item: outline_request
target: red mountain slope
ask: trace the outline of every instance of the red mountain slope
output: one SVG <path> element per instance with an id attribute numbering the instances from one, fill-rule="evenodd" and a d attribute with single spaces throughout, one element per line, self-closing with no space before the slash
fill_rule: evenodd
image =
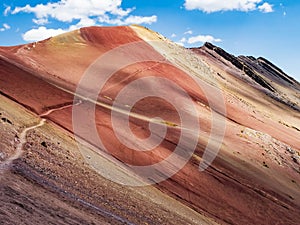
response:
<path id="1" fill-rule="evenodd" d="M 8 106 L 2 103 L 1 112 L 19 122 L 12 121 L 15 131 L 2 119 L 7 128 L 0 130 L 4 148 L 2 162 L 4 198 L 6 205 L 2 213 L 9 219 L 8 210 L 12 191 L 6 191 L 18 176 L 29 186 L 50 191 L 46 194 L 60 201 L 58 194 L 71 201 L 64 204 L 57 203 L 60 212 L 67 211 L 76 218 L 105 221 L 112 223 L 155 224 L 191 224 L 213 223 L 228 224 L 300 224 L 300 161 L 299 157 L 300 107 L 300 84 L 266 59 L 231 55 L 219 48 L 208 43 L 197 49 L 184 49 L 152 31 L 138 26 L 124 27 L 95 27 L 85 28 L 35 43 L 13 47 L 0 47 L 0 91 L 3 99 L 14 102 L 28 109 L 33 120 L 46 119 L 47 128 L 42 124 L 38 131 L 32 130 L 27 135 L 19 157 L 14 157 L 23 127 L 32 125 Z M 120 164 L 142 177 L 149 183 L 157 183 L 145 190 L 135 187 L 121 186 L 110 181 L 128 179 L 135 184 L 135 175 L 125 176 Z M 172 156 L 176 156 L 162 167 L 151 169 L 141 167 L 159 163 Z M 102 152 L 107 152 L 116 160 L 114 166 L 108 165 Z M 41 194 L 28 197 L 20 198 L 20 202 L 29 200 L 36 203 L 41 198 Z M 84 147 L 76 148 L 74 139 L 71 135 L 79 136 Z M 34 206 L 34 212 L 40 210 L 47 215 L 46 206 Z M 206 170 L 200 171 L 198 166 L 205 162 L 210 164 Z M 88 216 L 84 218 L 80 204 L 87 208 Z M 109 185 L 113 185 L 111 195 L 102 193 L 109 190 Z M 6 140 L 10 140 L 15 147 L 9 148 Z M 129 198 L 127 205 L 126 198 L 136 193 L 137 197 Z M 62 141 L 57 141 L 57 135 L 63 135 Z M 148 209 L 151 216 L 142 217 Z M 48 141 L 40 141 L 43 134 Z M 67 143 L 60 147 L 58 142 Z M 49 204 L 42 198 L 42 204 Z M 71 222 L 66 217 L 65 224 Z M 24 192 L 17 191 L 21 197 Z M 12 129 L 9 135 L 6 129 Z M 160 191 L 176 200 L 172 200 Z M 210 163 L 216 153 L 216 158 Z M 73 202 L 77 198 L 81 200 Z"/>

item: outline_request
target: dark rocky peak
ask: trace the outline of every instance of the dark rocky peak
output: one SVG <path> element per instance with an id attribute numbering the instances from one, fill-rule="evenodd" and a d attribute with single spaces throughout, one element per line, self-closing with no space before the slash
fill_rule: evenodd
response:
<path id="1" fill-rule="evenodd" d="M 216 53 L 226 60 L 230 62 L 237 68 L 243 71 L 250 77 L 258 83 L 265 88 L 269 89 L 270 91 L 274 92 L 274 88 L 260 75 L 264 75 L 273 81 L 278 82 L 281 84 L 298 86 L 299 88 L 299 83 L 293 78 L 288 75 L 281 69 L 272 63 L 268 60 L 262 57 L 256 58 L 252 56 L 244 56 L 242 55 L 237 57 L 232 54 L 230 54 L 221 48 L 212 44 L 213 43 L 206 42 L 202 48 L 203 49 L 207 49 Z"/>
<path id="2" fill-rule="evenodd" d="M 220 56 L 222 58 L 222 62 L 226 61 L 229 63 L 225 63 L 228 67 L 231 64 L 236 68 L 240 70 L 242 75 L 243 74 L 249 77 L 262 87 L 269 91 L 268 95 L 272 98 L 294 109 L 295 110 L 300 111 L 300 107 L 295 99 L 286 98 L 283 89 L 284 87 L 289 88 L 295 89 L 297 94 L 300 89 L 300 84 L 296 80 L 289 76 L 285 73 L 279 68 L 275 65 L 266 59 L 262 57 L 256 58 L 252 56 L 246 56 L 240 55 L 238 57 L 225 51 L 225 50 L 210 43 L 205 43 L 203 47 L 196 49 L 191 49 L 196 53 L 200 51 L 200 50 L 213 57 L 217 60 L 220 60 Z M 296 98 L 298 98 L 296 94 Z"/>
<path id="3" fill-rule="evenodd" d="M 251 56 L 246 56 L 247 58 L 253 61 L 256 61 L 257 59 L 255 57 Z"/>
<path id="4" fill-rule="evenodd" d="M 266 59 L 262 57 L 259 57 L 257 60 L 258 64 L 271 74 L 278 78 L 279 78 L 289 83 L 289 84 L 293 84 L 297 81 L 293 79 L 293 78 L 289 76 L 278 67 Z"/>
<path id="5" fill-rule="evenodd" d="M 257 83 L 272 92 L 273 92 L 275 91 L 274 87 L 270 84 L 258 73 L 257 72 L 251 65 L 251 63 L 246 63 L 249 61 L 251 62 L 256 60 L 257 59 L 251 56 L 245 57 L 248 60 L 243 60 L 239 57 L 237 57 L 232 54 L 230 54 L 221 48 L 214 45 L 210 43 L 206 42 L 204 45 L 206 48 L 217 53 L 219 55 L 226 60 L 230 62 L 237 68 L 242 71 Z"/>

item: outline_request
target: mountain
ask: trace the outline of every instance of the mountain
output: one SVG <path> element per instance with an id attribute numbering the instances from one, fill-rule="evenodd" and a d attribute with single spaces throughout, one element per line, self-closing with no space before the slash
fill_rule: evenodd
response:
<path id="1" fill-rule="evenodd" d="M 0 221 L 6 224 L 39 223 L 81 224 L 296 224 L 300 223 L 300 150 L 299 146 L 300 118 L 300 83 L 263 57 L 241 56 L 237 57 L 210 43 L 198 48 L 185 49 L 155 32 L 143 27 L 134 25 L 125 27 L 87 27 L 41 41 L 24 45 L 0 48 L 0 113 L 1 121 L 0 182 L 1 196 Z"/>

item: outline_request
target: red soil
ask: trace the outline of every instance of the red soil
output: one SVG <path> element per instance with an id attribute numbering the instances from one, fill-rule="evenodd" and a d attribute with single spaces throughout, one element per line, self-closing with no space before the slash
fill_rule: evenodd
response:
<path id="1" fill-rule="evenodd" d="M 272 100 L 243 81 L 234 79 L 233 74 L 229 73 L 209 56 L 205 56 L 208 63 L 213 67 L 218 68 L 229 81 L 237 83 L 222 90 L 225 96 L 227 109 L 226 122 L 227 127 L 221 151 L 217 158 L 209 169 L 203 172 L 198 172 L 199 159 L 192 157 L 187 165 L 179 172 L 169 179 L 156 185 L 160 189 L 199 212 L 214 218 L 220 223 L 231 224 L 300 224 L 300 182 L 299 173 L 287 166 L 278 166 L 274 161 L 262 155 L 263 151 L 261 147 L 263 140 L 252 137 L 243 138 L 242 130 L 249 128 L 269 135 L 281 142 L 299 151 L 299 131 L 283 125 L 273 118 L 267 117 L 265 113 Z M 80 33 L 72 33 L 53 38 L 43 42 L 38 42 L 35 47 L 28 50 L 23 46 L 12 48 L 2 48 L 3 55 L 19 65 L 14 65 L 4 60 L 0 60 L 0 71 L 1 75 L 0 92 L 35 112 L 40 113 L 56 105 L 62 105 L 73 101 L 73 96 L 47 82 L 50 81 L 73 91 L 87 68 L 95 60 L 110 50 L 121 45 L 141 40 L 130 27 L 103 28 L 93 27 L 80 29 Z M 208 132 L 211 125 L 211 112 L 205 107 L 207 100 L 204 94 L 198 87 L 190 76 L 186 74 L 175 66 L 165 63 L 156 64 L 152 62 L 135 64 L 122 68 L 107 82 L 97 99 L 111 106 L 119 91 L 133 81 L 139 78 L 152 76 L 165 78 L 175 83 L 186 91 L 194 102 L 200 115 L 193 115 L 199 122 L 204 139 L 199 141 L 195 154 L 201 157 L 206 146 Z M 95 114 L 97 129 L 99 135 L 104 145 L 112 155 L 121 161 L 133 165 L 147 165 L 159 162 L 171 154 L 176 147 L 180 133 L 178 128 L 169 126 L 167 135 L 161 145 L 149 152 L 137 152 L 119 143 L 112 128 L 111 111 L 97 105 Z M 158 98 L 145 98 L 133 107 L 132 112 L 149 118 L 160 117 L 173 124 L 180 126 L 180 119 L 173 106 Z M 47 118 L 69 131 L 73 131 L 72 122 L 72 108 L 51 113 Z M 130 128 L 139 137 L 145 138 L 149 136 L 148 122 L 138 118 L 130 117 Z M 144 54 L 153 57 L 162 58 L 160 54 L 144 42 Z M 258 112 L 246 107 L 239 99 L 250 100 L 249 96 L 257 103 L 256 108 Z M 175 99 L 181 96 L 180 91 L 175 89 L 171 86 L 165 86 L 165 91 Z M 292 115 L 294 113 L 273 105 L 270 109 L 270 114 L 279 111 Z M 98 143 L 88 133 L 83 138 L 94 145 Z M 130 56 L 139 57 L 140 50 L 137 55 L 135 51 L 126 53 Z M 144 83 L 140 90 L 147 88 L 152 83 Z M 92 124 L 91 118 L 87 117 L 87 124 Z M 83 103 L 86 109 L 90 109 L 89 104 Z M 269 168 L 264 167 L 263 162 L 267 163 Z M 125 138 L 127 133 L 121 133 Z M 236 91 L 238 85 L 240 92 Z M 199 106 L 198 102 L 205 104 Z"/>

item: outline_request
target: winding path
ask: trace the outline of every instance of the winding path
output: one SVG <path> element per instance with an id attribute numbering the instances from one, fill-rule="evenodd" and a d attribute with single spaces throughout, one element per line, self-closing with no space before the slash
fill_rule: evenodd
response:
<path id="1" fill-rule="evenodd" d="M 15 160 L 21 157 L 24 152 L 24 145 L 25 145 L 27 141 L 26 137 L 28 132 L 31 130 L 35 129 L 44 125 L 46 121 L 46 119 L 44 118 L 40 118 L 46 116 L 56 111 L 62 110 L 73 106 L 73 103 L 68 105 L 57 108 L 52 109 L 47 111 L 46 112 L 39 115 L 40 119 L 39 123 L 29 127 L 24 128 L 20 134 L 19 135 L 19 142 L 16 147 L 16 150 L 14 154 L 4 161 L 0 163 L 0 175 L 2 174 L 9 169 L 13 162 Z M 76 103 L 78 104 L 74 104 L 74 105 L 78 105 L 82 103 L 80 102 Z"/>
<path id="2" fill-rule="evenodd" d="M 41 119 L 39 123 L 33 126 L 25 128 L 20 134 L 19 143 L 17 144 L 15 153 L 3 162 L 0 165 L 0 174 L 1 174 L 9 168 L 13 161 L 19 158 L 20 158 L 23 153 L 23 147 L 26 142 L 27 142 L 26 137 L 27 134 L 30 130 L 43 126 L 46 120 L 47 119 Z"/>
<path id="3" fill-rule="evenodd" d="M 21 157 L 24 152 L 24 146 L 27 142 L 26 135 L 27 137 L 28 132 L 39 127 L 43 126 L 47 120 L 46 118 L 42 118 L 56 111 L 62 110 L 82 103 L 82 101 L 79 101 L 79 102 L 75 104 L 71 104 L 49 110 L 39 115 L 40 119 L 39 123 L 29 127 L 24 128 L 20 134 L 19 135 L 19 142 L 16 146 L 16 150 L 14 154 L 4 161 L 5 162 L 0 163 L 0 181 L 1 179 L 3 174 L 8 171 L 13 163 L 13 161 Z M 94 209 L 97 211 L 103 216 L 108 218 L 112 218 L 113 220 L 121 222 L 123 224 L 132 225 L 136 225 L 128 220 L 128 219 L 120 217 L 112 212 L 108 211 L 103 208 L 100 208 L 75 196 L 70 196 L 68 197 L 70 197 L 77 200 L 77 201 L 86 206 Z M 66 193 L 62 191 L 62 193 L 64 193 L 65 194 Z"/>

